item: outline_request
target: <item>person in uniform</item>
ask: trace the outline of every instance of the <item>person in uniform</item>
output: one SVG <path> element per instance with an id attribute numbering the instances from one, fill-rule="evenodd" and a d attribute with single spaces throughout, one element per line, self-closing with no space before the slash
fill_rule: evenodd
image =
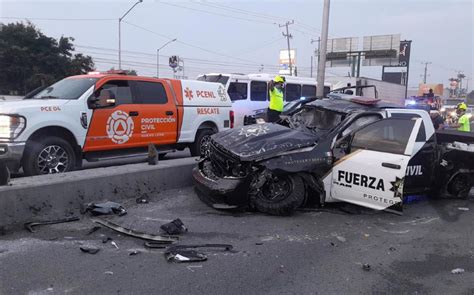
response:
<path id="1" fill-rule="evenodd" d="M 267 122 L 274 122 L 278 121 L 283 110 L 284 102 L 284 96 L 283 92 L 285 80 L 286 79 L 278 74 L 270 83 L 269 88 L 269 93 L 270 101 L 269 106 L 267 112 Z"/>
<path id="2" fill-rule="evenodd" d="M 459 119 L 458 119 L 457 123 L 452 124 L 451 127 L 457 128 L 458 131 L 469 132 L 470 132 L 470 125 L 472 117 L 472 115 L 466 113 L 467 109 L 467 106 L 464 102 L 459 104 L 458 103 L 456 111 L 458 115 Z"/>

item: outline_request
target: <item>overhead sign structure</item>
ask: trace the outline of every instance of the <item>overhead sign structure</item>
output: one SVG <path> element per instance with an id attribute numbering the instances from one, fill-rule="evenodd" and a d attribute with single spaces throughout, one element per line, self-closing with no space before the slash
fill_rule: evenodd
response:
<path id="1" fill-rule="evenodd" d="M 279 62 L 280 66 L 279 74 L 291 75 L 289 67 L 290 62 L 289 55 L 291 58 L 291 62 L 293 70 L 294 71 L 296 64 L 296 50 L 292 49 L 290 51 L 290 56 L 287 49 L 284 49 L 280 50 L 279 58 Z"/>
<path id="2" fill-rule="evenodd" d="M 329 64 L 328 66 L 333 67 L 347 67 L 351 65 L 352 61 L 349 55 L 353 52 L 357 52 L 359 48 L 358 37 L 349 37 L 347 38 L 341 38 L 329 39 L 327 46 L 327 54 L 326 59 Z"/>
<path id="3" fill-rule="evenodd" d="M 399 63 L 400 38 L 400 34 L 396 34 L 394 35 L 389 35 L 367 36 L 363 37 L 363 49 L 365 58 L 363 62 L 363 66 L 369 66 L 398 65 Z"/>

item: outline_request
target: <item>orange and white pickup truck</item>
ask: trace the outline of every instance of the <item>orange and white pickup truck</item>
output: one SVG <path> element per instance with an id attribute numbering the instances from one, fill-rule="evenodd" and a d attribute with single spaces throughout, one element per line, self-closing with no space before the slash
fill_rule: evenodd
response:
<path id="1" fill-rule="evenodd" d="M 110 73 L 94 73 L 68 77 L 23 100 L 0 102 L 0 161 L 5 162 L 12 172 L 22 167 L 26 175 L 33 175 L 65 172 L 80 167 L 84 158 L 88 161 L 140 155 L 145 153 L 150 143 L 155 145 L 160 155 L 175 150 L 189 148 L 192 156 L 198 156 L 204 151 L 210 135 L 233 127 L 233 115 L 231 101 L 221 83 L 214 83 L 185 80 L 161 79 L 126 75 L 120 72 Z"/>

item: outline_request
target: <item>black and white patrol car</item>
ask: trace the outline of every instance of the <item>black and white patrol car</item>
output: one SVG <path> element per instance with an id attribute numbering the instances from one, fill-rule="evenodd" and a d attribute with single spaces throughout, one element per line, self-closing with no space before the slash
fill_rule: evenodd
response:
<path id="1" fill-rule="evenodd" d="M 228 209 L 249 208 L 270 214 L 279 215 L 291 214 L 295 209 L 308 203 L 323 205 L 327 203 L 343 201 L 378 210 L 389 210 L 401 213 L 404 195 L 424 193 L 454 197 L 467 197 L 474 182 L 474 144 L 474 135 L 436 134 L 428 113 L 421 110 L 395 108 L 377 101 L 364 100 L 324 99 L 306 104 L 297 112 L 278 123 L 256 124 L 215 134 L 212 138 L 209 151 L 194 170 L 193 174 L 198 194 L 202 200 L 216 208 Z"/>

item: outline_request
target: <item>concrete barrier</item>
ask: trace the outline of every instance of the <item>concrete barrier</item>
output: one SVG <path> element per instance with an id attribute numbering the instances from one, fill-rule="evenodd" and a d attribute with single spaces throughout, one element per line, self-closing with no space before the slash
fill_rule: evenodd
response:
<path id="1" fill-rule="evenodd" d="M 196 158 L 186 158 L 164 161 L 160 161 L 158 165 L 151 166 L 144 163 L 77 171 L 61 174 L 20 178 L 12 180 L 11 185 L 0 187 L 0 230 L 7 231 L 22 226 L 25 222 L 57 219 L 80 213 L 81 206 L 85 203 L 104 200 L 117 201 L 128 198 L 137 198 L 141 196 L 154 194 L 164 190 L 188 186 L 192 185 L 192 169 L 196 164 Z"/>

